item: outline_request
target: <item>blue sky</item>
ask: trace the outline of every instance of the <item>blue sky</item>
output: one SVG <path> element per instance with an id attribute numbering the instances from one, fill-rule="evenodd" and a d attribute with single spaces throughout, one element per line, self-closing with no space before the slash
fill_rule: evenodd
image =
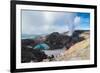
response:
<path id="1" fill-rule="evenodd" d="M 80 23 L 80 28 L 88 30 L 87 29 L 89 30 L 90 26 L 90 13 L 77 13 L 77 17 L 78 16 L 81 18 Z"/>
<path id="2" fill-rule="evenodd" d="M 45 11 L 38 11 L 26 10 L 22 10 L 22 34 L 45 34 L 55 32 L 61 32 L 59 33 L 65 32 L 70 30 L 74 31 L 75 30 L 81 29 L 79 30 L 89 30 L 90 26 L 90 14 L 88 13 L 70 12 L 55 12 L 49 11 L 51 12 Z"/>

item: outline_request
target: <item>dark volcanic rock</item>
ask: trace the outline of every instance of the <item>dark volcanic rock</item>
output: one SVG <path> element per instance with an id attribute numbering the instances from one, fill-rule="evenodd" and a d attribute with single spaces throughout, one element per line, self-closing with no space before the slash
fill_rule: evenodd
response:
<path id="1" fill-rule="evenodd" d="M 45 42 L 50 46 L 50 49 L 60 49 L 64 47 L 66 47 L 68 49 L 69 48 L 76 43 L 81 41 L 85 39 L 81 37 L 79 37 L 80 32 L 74 32 L 72 36 L 66 36 L 68 35 L 59 34 L 58 32 L 55 32 L 51 33 L 51 34 L 47 36 L 47 38 Z"/>
<path id="2" fill-rule="evenodd" d="M 32 39 L 22 39 L 21 41 L 21 45 L 24 46 L 35 46 L 36 44 L 34 40 Z"/>
<path id="3" fill-rule="evenodd" d="M 54 32 L 50 34 L 47 38 L 46 42 L 50 47 L 50 49 L 59 49 L 64 47 L 67 42 L 69 42 L 69 38 L 71 37 L 64 35 L 62 35 L 57 32 Z"/>
<path id="4" fill-rule="evenodd" d="M 70 39 L 70 41 L 72 41 L 74 43 L 80 42 L 80 41 L 84 40 L 84 38 L 79 36 L 82 32 L 83 31 L 77 31 L 73 32 L 73 34 Z"/>
<path id="5" fill-rule="evenodd" d="M 22 47 L 21 52 L 21 62 L 24 63 L 33 61 L 34 62 L 41 62 L 42 60 L 47 58 L 47 55 L 42 51 L 38 49 L 29 48 L 25 47 Z"/>

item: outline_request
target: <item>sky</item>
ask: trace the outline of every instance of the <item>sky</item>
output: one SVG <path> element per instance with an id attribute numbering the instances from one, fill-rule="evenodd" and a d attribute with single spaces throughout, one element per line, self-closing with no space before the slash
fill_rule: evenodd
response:
<path id="1" fill-rule="evenodd" d="M 69 31 L 73 32 L 75 30 L 79 30 L 77 29 L 82 30 L 89 30 L 90 26 L 90 14 L 88 13 L 70 12 L 61 12 L 47 11 L 43 11 L 27 10 L 22 10 L 21 13 L 21 22 L 22 28 L 21 26 L 22 30 L 22 34 L 46 34 L 54 32 L 60 32 L 60 33 L 64 32 Z"/>

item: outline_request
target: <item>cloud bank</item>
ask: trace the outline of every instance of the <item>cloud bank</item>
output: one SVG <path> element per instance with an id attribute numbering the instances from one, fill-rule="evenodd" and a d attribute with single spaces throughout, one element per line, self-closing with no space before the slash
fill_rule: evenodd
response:
<path id="1" fill-rule="evenodd" d="M 77 26 L 79 26 L 81 22 L 81 17 L 76 15 L 78 14 L 77 13 L 69 12 L 54 12 L 40 11 L 29 11 L 23 10 L 22 13 L 22 34 L 46 34 L 54 32 L 65 32 L 71 30 L 70 32 L 73 32 L 76 27 L 77 29 Z"/>

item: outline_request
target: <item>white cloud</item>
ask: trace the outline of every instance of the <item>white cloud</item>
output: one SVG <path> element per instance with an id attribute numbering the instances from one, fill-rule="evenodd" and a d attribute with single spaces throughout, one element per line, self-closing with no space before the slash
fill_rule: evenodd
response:
<path id="1" fill-rule="evenodd" d="M 66 12 L 48 12 L 44 11 L 46 12 L 42 11 L 41 12 L 39 11 L 22 11 L 23 15 L 22 13 L 23 17 L 22 15 L 22 34 L 42 34 L 54 32 L 64 32 L 65 30 L 65 32 L 69 30 L 69 29 L 73 29 L 73 26 L 74 24 L 79 22 L 80 20 L 80 18 L 78 17 L 76 17 L 76 13 Z M 55 22 L 59 22 L 58 21 L 62 23 L 60 26 L 57 24 L 55 26 Z"/>
<path id="2" fill-rule="evenodd" d="M 51 25 L 52 27 L 52 23 L 54 19 L 52 18 L 54 18 L 53 15 L 54 17 L 53 12 L 43 12 L 44 25 L 42 26 L 44 26 L 43 30 L 44 28 L 47 32 L 50 28 Z"/>

